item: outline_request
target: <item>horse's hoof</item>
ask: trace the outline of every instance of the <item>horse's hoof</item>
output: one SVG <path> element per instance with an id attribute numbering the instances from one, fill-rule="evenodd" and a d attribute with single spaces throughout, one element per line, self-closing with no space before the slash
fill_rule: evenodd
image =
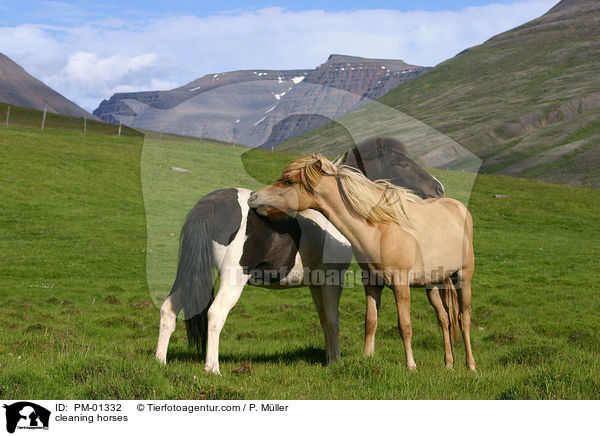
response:
<path id="1" fill-rule="evenodd" d="M 204 369 L 206 372 L 214 374 L 220 376 L 222 376 L 218 368 L 215 368 L 211 366 L 205 366 Z"/>
<path id="2" fill-rule="evenodd" d="M 412 371 L 416 371 L 417 367 L 416 368 L 416 364 L 411 364 L 407 365 L 409 370 Z"/>
<path id="3" fill-rule="evenodd" d="M 156 355 L 156 360 L 162 365 L 166 365 L 166 356 L 162 356 Z"/>

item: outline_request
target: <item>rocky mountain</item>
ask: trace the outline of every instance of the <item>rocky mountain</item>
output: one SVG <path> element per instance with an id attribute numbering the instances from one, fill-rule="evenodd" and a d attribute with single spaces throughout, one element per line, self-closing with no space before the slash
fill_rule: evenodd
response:
<path id="1" fill-rule="evenodd" d="M 270 148 L 286 140 L 325 124 L 381 96 L 398 85 L 423 73 L 427 68 L 407 64 L 400 60 L 369 59 L 332 54 L 325 63 L 313 70 L 245 70 L 208 75 L 173 90 L 115 94 L 108 100 L 103 101 L 93 113 L 103 120 L 114 123 L 122 122 L 130 127 L 198 137 L 204 137 L 256 147 Z"/>
<path id="2" fill-rule="evenodd" d="M 289 91 L 266 120 L 265 127 L 272 132 L 260 148 L 269 149 L 285 141 L 326 124 L 380 97 L 394 88 L 422 74 L 427 68 L 407 64 L 401 60 L 372 59 L 332 54 L 326 62 L 308 73 L 300 86 L 296 86 Z"/>
<path id="3" fill-rule="evenodd" d="M 39 110 L 46 108 L 50 112 L 75 117 L 81 117 L 85 116 L 95 119 L 92 115 L 26 72 L 23 68 L 6 56 L 0 53 L 0 101 L 13 105 Z"/>
<path id="4" fill-rule="evenodd" d="M 596 0 L 563 0 L 541 17 L 492 38 L 481 45 L 467 49 L 424 74 L 392 90 L 378 101 L 430 126 L 475 154 L 482 160 L 481 172 L 536 178 L 554 182 L 600 187 L 600 42 L 600 2 Z M 311 150 L 316 143 L 331 155 L 343 150 L 344 145 L 335 141 L 336 125 L 331 124 L 282 144 L 280 148 L 301 151 Z M 465 167 L 458 159 L 450 167 L 458 168 Z"/>
<path id="5" fill-rule="evenodd" d="M 247 105 L 245 109 L 253 109 L 253 102 L 240 101 L 241 95 L 235 95 L 234 89 L 241 92 L 235 85 L 247 83 L 253 89 L 259 93 L 258 99 L 263 98 L 265 93 L 271 103 L 275 98 L 273 92 L 283 92 L 287 89 L 294 78 L 304 77 L 309 70 L 289 70 L 285 71 L 265 70 L 247 70 L 207 75 L 178 88 L 166 91 L 150 91 L 114 94 L 109 100 L 104 100 L 94 112 L 95 115 L 105 121 L 117 124 L 126 119 L 121 116 L 136 117 L 136 112 L 131 106 L 140 103 L 155 109 L 170 110 L 185 102 L 203 94 L 209 93 L 219 88 L 223 88 L 231 93 L 216 92 L 217 96 L 227 95 L 226 100 L 219 103 L 219 107 Z M 136 124 L 147 124 L 140 118 L 131 121 Z M 278 82 L 264 87 L 262 82 Z M 148 130 L 161 130 L 154 128 L 149 128 Z M 178 133 L 174 131 L 169 133 Z"/>

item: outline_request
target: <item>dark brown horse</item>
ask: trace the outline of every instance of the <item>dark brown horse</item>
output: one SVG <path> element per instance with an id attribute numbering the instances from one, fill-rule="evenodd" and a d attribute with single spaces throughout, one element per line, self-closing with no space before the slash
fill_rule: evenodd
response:
<path id="1" fill-rule="evenodd" d="M 444 186 L 433 176 L 423 169 L 411 158 L 405 145 L 398 140 L 388 137 L 373 137 L 364 141 L 341 156 L 341 163 L 357 168 L 371 180 L 386 179 L 395 185 L 411 189 L 414 193 L 423 198 L 436 198 L 445 196 Z"/>

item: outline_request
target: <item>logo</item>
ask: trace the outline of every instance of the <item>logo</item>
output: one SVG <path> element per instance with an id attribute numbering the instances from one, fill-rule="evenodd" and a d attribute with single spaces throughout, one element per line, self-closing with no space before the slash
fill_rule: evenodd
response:
<path id="1" fill-rule="evenodd" d="M 16 429 L 48 429 L 51 412 L 48 410 L 34 403 L 22 401 L 24 402 L 18 402 L 11 405 L 2 405 L 6 410 L 6 428 L 9 433 L 14 433 Z"/>

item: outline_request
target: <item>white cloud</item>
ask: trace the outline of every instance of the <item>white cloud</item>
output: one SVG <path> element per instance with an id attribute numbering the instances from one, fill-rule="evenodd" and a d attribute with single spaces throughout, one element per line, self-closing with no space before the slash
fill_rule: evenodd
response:
<path id="1" fill-rule="evenodd" d="M 51 68 L 58 69 L 64 62 L 64 56 L 65 52 L 64 48 L 60 42 L 50 35 L 40 25 L 24 24 L 13 27 L 0 27 L 0 51 L 19 63 L 26 69 L 36 68 L 39 65 L 45 65 Z"/>
<path id="2" fill-rule="evenodd" d="M 441 12 L 377 10 L 361 10 L 344 12 L 304 11 L 289 11 L 282 8 L 269 8 L 256 11 L 237 11 L 208 17 L 186 16 L 173 16 L 141 22 L 127 22 L 111 17 L 78 25 L 52 28 L 31 24 L 0 28 L 0 50 L 20 64 L 27 70 L 88 110 L 93 110 L 103 98 L 108 98 L 116 90 L 135 91 L 179 86 L 205 74 L 241 69 L 272 69 L 313 68 L 324 61 L 329 54 L 334 53 L 383 58 L 399 58 L 413 64 L 432 66 L 467 48 L 483 42 L 492 36 L 539 16 L 553 6 L 556 0 L 524 0 L 508 5 L 493 4 L 456 11 Z"/>
<path id="3" fill-rule="evenodd" d="M 120 55 L 116 55 L 106 58 L 101 58 L 97 55 L 93 53 L 83 52 L 78 52 L 69 56 L 66 65 L 59 74 L 49 77 L 48 80 L 57 82 L 68 81 L 73 81 L 87 84 L 112 83 L 120 80 L 127 75 L 144 69 L 154 64 L 158 61 L 158 56 L 154 53 L 150 53 L 132 57 Z"/>
<path id="4" fill-rule="evenodd" d="M 155 53 L 148 53 L 136 56 L 114 55 L 103 59 L 96 54 L 81 51 L 68 56 L 66 65 L 56 74 L 44 77 L 44 82 L 55 89 L 65 90 L 67 96 L 71 93 L 79 95 L 80 103 L 90 110 L 96 107 L 100 100 L 117 92 L 133 92 L 142 89 L 168 89 L 173 87 L 174 83 L 154 78 L 148 78 L 146 74 L 149 68 L 156 64 L 159 58 Z"/>

